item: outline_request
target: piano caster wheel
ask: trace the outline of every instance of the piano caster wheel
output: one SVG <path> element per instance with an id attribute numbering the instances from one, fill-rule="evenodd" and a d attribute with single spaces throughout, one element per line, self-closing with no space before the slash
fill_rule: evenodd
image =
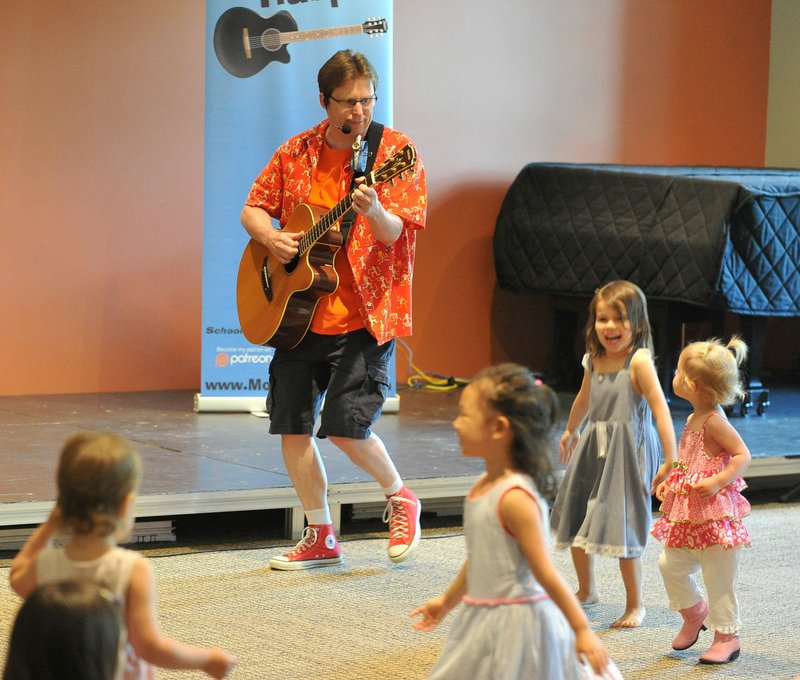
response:
<path id="1" fill-rule="evenodd" d="M 768 390 L 763 390 L 754 395 L 750 391 L 746 392 L 742 400 L 732 406 L 725 409 L 729 416 L 736 412 L 739 416 L 744 417 L 748 414 L 753 407 L 755 402 L 755 408 L 756 412 L 759 416 L 764 415 L 766 410 L 770 405 Z"/>
<path id="2" fill-rule="evenodd" d="M 754 407 L 756 412 L 759 416 L 763 415 L 770 404 L 769 397 L 769 390 L 762 389 L 754 394 L 747 390 L 742 399 L 729 406 L 724 407 L 725 414 L 730 417 L 735 416 L 744 417 L 748 415 Z"/>

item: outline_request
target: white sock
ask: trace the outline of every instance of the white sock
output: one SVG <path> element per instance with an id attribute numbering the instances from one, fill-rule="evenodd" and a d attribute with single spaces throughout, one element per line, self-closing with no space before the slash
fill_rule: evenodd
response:
<path id="1" fill-rule="evenodd" d="M 332 521 L 328 505 L 327 505 L 322 508 L 304 512 L 309 525 L 328 525 L 332 524 Z"/>
<path id="2" fill-rule="evenodd" d="M 397 493 L 403 488 L 403 484 L 402 479 L 398 478 L 393 484 L 387 487 L 383 487 L 384 494 L 388 497 Z"/>

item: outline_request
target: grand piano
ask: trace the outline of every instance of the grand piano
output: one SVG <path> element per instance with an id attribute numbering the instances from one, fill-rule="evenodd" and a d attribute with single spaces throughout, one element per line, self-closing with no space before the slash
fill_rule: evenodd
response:
<path id="1" fill-rule="evenodd" d="M 739 315 L 740 329 L 752 350 L 747 367 L 747 396 L 738 408 L 744 416 L 753 405 L 761 415 L 769 404 L 769 392 L 761 380 L 767 317 L 800 316 L 800 169 L 545 163 L 530 163 L 522 169 L 507 192 L 498 217 L 493 240 L 496 275 L 501 289 L 522 293 L 546 293 L 558 301 L 580 300 L 588 303 L 596 288 L 613 279 L 629 279 L 641 287 L 647 296 L 656 337 L 656 351 L 661 379 L 668 396 L 669 380 L 685 337 L 686 321 L 701 318 L 711 322 L 713 333 L 720 336 L 726 311 Z M 555 353 L 571 345 L 580 326 L 574 314 L 553 318 Z"/>

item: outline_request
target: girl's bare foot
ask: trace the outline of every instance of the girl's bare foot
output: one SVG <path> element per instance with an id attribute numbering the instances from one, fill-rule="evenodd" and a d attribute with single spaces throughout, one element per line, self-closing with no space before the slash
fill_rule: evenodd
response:
<path id="1" fill-rule="evenodd" d="M 579 591 L 574 594 L 582 607 L 592 606 L 599 603 L 599 596 L 597 591 L 591 591 L 585 594 Z"/>
<path id="2" fill-rule="evenodd" d="M 640 626 L 646 614 L 646 609 L 643 607 L 634 607 L 626 610 L 622 616 L 611 624 L 611 628 L 634 628 Z"/>

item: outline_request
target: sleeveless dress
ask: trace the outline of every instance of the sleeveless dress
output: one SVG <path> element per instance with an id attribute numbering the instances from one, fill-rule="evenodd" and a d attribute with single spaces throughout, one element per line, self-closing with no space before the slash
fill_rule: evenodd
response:
<path id="1" fill-rule="evenodd" d="M 713 498 L 704 499 L 690 486 L 723 470 L 733 457 L 725 450 L 714 456 L 708 456 L 705 451 L 704 441 L 705 427 L 710 417 L 722 417 L 712 412 L 699 430 L 691 431 L 684 427 L 679 444 L 679 458 L 666 480 L 667 492 L 660 509 L 663 514 L 653 525 L 652 536 L 663 542 L 666 547 L 700 549 L 721 545 L 728 549 L 740 546 L 751 547 L 750 537 L 741 519 L 750 514 L 750 504 L 740 493 L 747 486 L 742 478 L 738 477 L 719 491 Z"/>
<path id="2" fill-rule="evenodd" d="M 536 500 L 546 524 L 547 506 L 540 498 L 530 477 L 515 472 L 496 484 L 481 496 L 474 497 L 470 494 L 465 501 L 464 526 L 467 549 L 467 592 L 453 622 L 446 643 L 429 678 L 439 680 L 461 680 L 465 678 L 479 678 L 483 680 L 517 680 L 523 678 L 536 678 L 540 680 L 570 680 L 596 678 L 590 666 L 581 664 L 575 650 L 574 633 L 559 608 L 552 602 L 544 589 L 534 578 L 516 540 L 505 531 L 499 513 L 499 503 L 506 492 L 514 488 L 522 488 Z M 611 678 L 620 677 L 616 668 L 610 662 Z"/>
<path id="3" fill-rule="evenodd" d="M 571 546 L 582 548 L 588 554 L 598 554 L 618 558 L 636 558 L 642 555 L 647 543 L 652 517 L 650 488 L 658 468 L 661 446 L 646 399 L 634 391 L 630 375 L 631 353 L 620 371 L 612 373 L 595 374 L 589 354 L 585 355 L 582 362 L 590 377 L 590 390 L 587 420 L 566 470 L 553 507 L 550 526 L 555 533 L 555 549 L 562 550 Z"/>
<path id="4" fill-rule="evenodd" d="M 137 552 L 118 547 L 111 548 L 98 559 L 86 562 L 74 561 L 67 556 L 63 547 L 55 547 L 49 546 L 42 551 L 37 560 L 37 584 L 42 584 L 74 579 L 92 582 L 105 586 L 118 597 L 123 604 L 123 613 L 125 599 L 135 562 L 143 557 Z M 154 667 L 137 657 L 133 647 L 127 643 L 127 634 L 124 632 L 120 640 L 119 660 L 115 680 L 154 680 Z"/>

